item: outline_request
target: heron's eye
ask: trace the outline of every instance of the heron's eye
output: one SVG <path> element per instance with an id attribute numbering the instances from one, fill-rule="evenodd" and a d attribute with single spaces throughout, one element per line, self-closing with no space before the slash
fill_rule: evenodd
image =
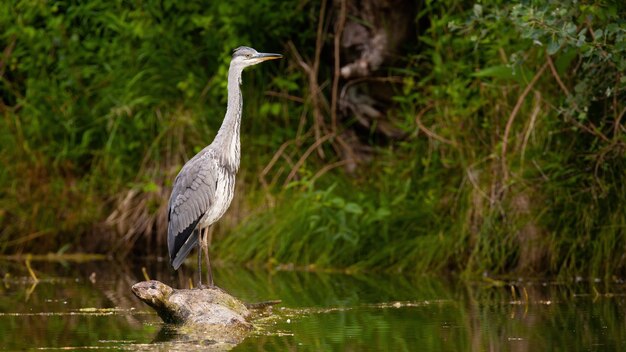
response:
<path id="1" fill-rule="evenodd" d="M 248 59 L 252 58 L 252 54 L 246 54 L 246 58 Z"/>

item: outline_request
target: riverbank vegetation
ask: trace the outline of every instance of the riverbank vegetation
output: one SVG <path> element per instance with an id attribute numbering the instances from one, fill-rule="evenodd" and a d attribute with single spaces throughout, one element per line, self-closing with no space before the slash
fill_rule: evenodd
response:
<path id="1" fill-rule="evenodd" d="M 226 75 L 231 49 L 243 44 L 286 55 L 285 60 L 251 70 L 244 75 L 243 158 L 236 198 L 227 216 L 215 227 L 213 250 L 219 261 L 318 268 L 403 271 L 408 273 L 455 272 L 470 275 L 546 275 L 623 276 L 625 270 L 626 134 L 624 119 L 626 108 L 626 6 L 610 1 L 508 3 L 494 0 L 471 4 L 461 1 L 420 2 L 414 11 L 406 38 L 371 75 L 349 80 L 338 73 L 354 58 L 341 55 L 342 32 L 351 30 L 350 1 L 279 2 L 246 0 L 235 3 L 136 3 L 93 1 L 77 4 L 20 2 L 0 5 L 2 30 L 0 150 L 0 251 L 5 253 L 100 252 L 117 255 L 165 255 L 166 207 L 172 180 L 185 161 L 211 141 L 224 115 Z M 381 87 L 364 86 L 369 104 L 349 104 L 350 88 L 364 82 L 383 82 L 388 99 L 376 100 Z M 357 111 L 370 105 L 385 113 L 374 119 L 365 119 Z"/>

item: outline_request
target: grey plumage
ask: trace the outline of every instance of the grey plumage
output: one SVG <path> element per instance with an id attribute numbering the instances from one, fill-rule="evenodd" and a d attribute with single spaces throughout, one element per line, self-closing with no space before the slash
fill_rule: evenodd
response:
<path id="1" fill-rule="evenodd" d="M 188 162 L 183 167 L 175 180 L 169 204 L 168 244 L 170 256 L 174 269 L 178 269 L 191 249 L 197 245 L 197 237 L 189 238 L 198 223 L 210 207 L 214 205 L 216 200 L 215 195 L 218 183 L 214 150 L 209 146 L 195 156 Z"/>
<path id="2" fill-rule="evenodd" d="M 239 47 L 234 51 L 229 70 L 228 83 L 228 101 L 227 110 L 221 126 L 213 142 L 197 154 L 184 165 L 175 180 L 168 208 L 168 246 L 171 263 L 175 270 L 179 268 L 186 257 L 193 248 L 199 246 L 198 236 L 193 236 L 194 232 L 207 228 L 217 221 L 229 207 L 234 194 L 235 176 L 239 168 L 240 158 L 240 139 L 239 135 L 243 102 L 240 87 L 243 68 L 268 60 L 282 58 L 280 54 L 259 53 L 250 47 Z"/>

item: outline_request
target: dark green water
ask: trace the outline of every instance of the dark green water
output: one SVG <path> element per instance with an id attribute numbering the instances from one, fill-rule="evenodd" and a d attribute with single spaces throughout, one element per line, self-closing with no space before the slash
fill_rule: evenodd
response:
<path id="1" fill-rule="evenodd" d="M 572 284 L 525 281 L 499 287 L 483 283 L 468 283 L 457 280 L 428 277 L 355 276 L 283 271 L 273 272 L 220 267 L 215 270 L 216 282 L 233 295 L 250 302 L 277 299 L 284 301 L 272 319 L 256 323 L 259 328 L 232 350 L 239 351 L 330 351 L 626 351 L 626 286 L 620 283 L 586 282 Z M 102 261 L 83 264 L 67 263 L 33 262 L 32 266 L 40 280 L 36 285 L 30 279 L 23 262 L 0 262 L 0 273 L 4 277 L 0 289 L 0 350 L 44 349 L 83 350 L 90 349 L 155 350 L 215 350 L 215 346 L 199 337 L 182 336 L 163 325 L 154 313 L 131 294 L 130 285 L 143 279 L 141 264 L 123 264 Z M 193 272 L 172 273 L 163 261 L 147 264 L 147 272 L 153 278 L 178 287 L 184 286 Z"/>

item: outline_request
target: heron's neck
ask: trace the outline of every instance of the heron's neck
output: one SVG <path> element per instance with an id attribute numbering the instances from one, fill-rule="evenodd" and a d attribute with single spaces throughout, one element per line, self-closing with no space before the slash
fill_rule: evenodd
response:
<path id="1" fill-rule="evenodd" d="M 238 170 L 240 161 L 240 127 L 243 101 L 240 87 L 241 77 L 241 70 L 232 68 L 229 69 L 228 84 L 228 97 L 227 110 L 223 121 L 213 143 L 223 165 L 228 169 L 235 172 Z"/>

